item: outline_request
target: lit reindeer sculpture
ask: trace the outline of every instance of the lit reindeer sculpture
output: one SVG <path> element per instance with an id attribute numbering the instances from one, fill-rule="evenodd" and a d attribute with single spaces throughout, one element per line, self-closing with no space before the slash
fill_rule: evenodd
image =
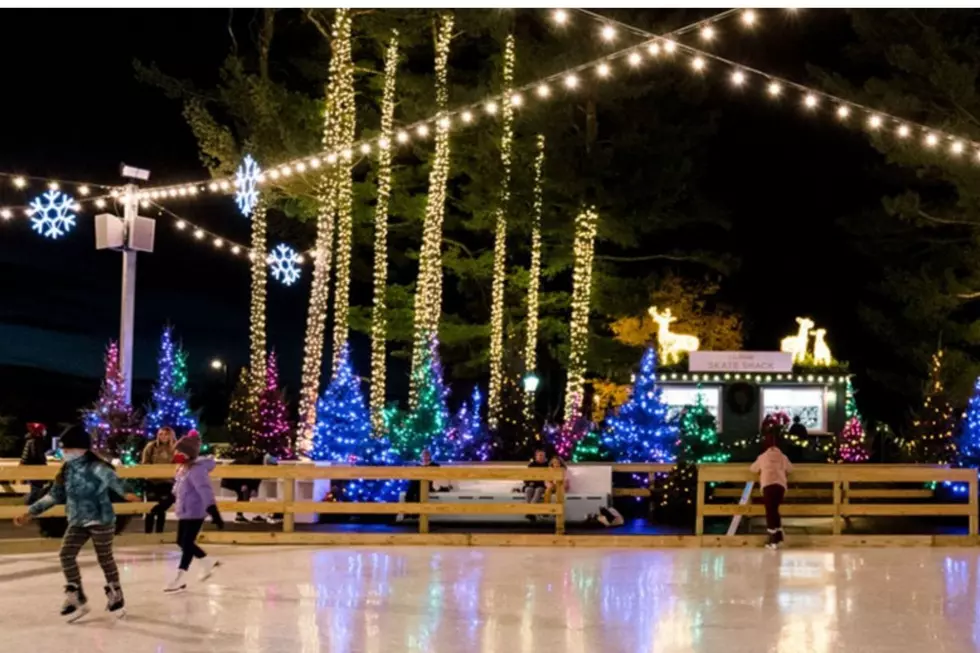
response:
<path id="1" fill-rule="evenodd" d="M 798 318 L 795 320 L 799 325 L 799 332 L 794 336 L 789 336 L 782 339 L 780 351 L 785 352 L 792 353 L 794 363 L 801 363 L 805 361 L 808 350 L 809 331 L 814 328 L 814 323 L 810 318 Z"/>
<path id="2" fill-rule="evenodd" d="M 670 364 L 679 361 L 680 353 L 699 350 L 699 339 L 695 336 L 684 334 L 678 334 L 670 332 L 670 324 L 675 322 L 677 318 L 672 316 L 671 309 L 666 309 L 663 313 L 659 313 L 655 305 L 648 310 L 651 317 L 659 326 L 657 337 L 658 341 L 661 364 Z"/>

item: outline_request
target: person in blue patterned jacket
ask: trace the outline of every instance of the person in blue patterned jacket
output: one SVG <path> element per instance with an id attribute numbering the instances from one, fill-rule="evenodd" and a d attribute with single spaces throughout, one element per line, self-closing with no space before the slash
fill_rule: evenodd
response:
<path id="1" fill-rule="evenodd" d="M 77 556 L 82 546 L 91 539 L 106 580 L 107 610 L 118 617 L 124 615 L 124 599 L 119 580 L 119 572 L 114 560 L 112 547 L 114 534 L 115 516 L 110 498 L 110 491 L 124 496 L 129 501 L 141 501 L 137 495 L 128 493 L 111 465 L 92 452 L 90 435 L 80 426 L 74 425 L 61 437 L 61 444 L 65 461 L 48 493 L 29 506 L 27 513 L 14 520 L 18 527 L 57 504 L 65 504 L 68 524 L 60 552 L 60 560 L 66 580 L 66 598 L 60 614 L 71 623 L 88 613 L 87 599 L 82 588 L 80 571 L 77 562 Z"/>

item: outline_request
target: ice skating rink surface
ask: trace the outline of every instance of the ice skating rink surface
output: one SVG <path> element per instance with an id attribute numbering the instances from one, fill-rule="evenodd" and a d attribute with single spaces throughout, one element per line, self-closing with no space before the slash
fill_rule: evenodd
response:
<path id="1" fill-rule="evenodd" d="M 571 549 L 377 548 L 208 547 L 224 564 L 208 583 L 193 583 L 183 595 L 164 595 L 161 589 L 176 567 L 176 552 L 170 548 L 117 550 L 129 615 L 118 621 L 105 615 L 101 573 L 89 548 L 82 556 L 82 569 L 93 612 L 75 625 L 64 624 L 58 616 L 63 582 L 56 553 L 0 557 L 0 633 L 4 650 L 20 653 L 141 653 L 218 652 L 265 653 L 361 652 L 586 653 L 842 653 L 965 653 L 980 648 L 980 611 L 978 549 L 859 549 L 834 551 L 715 549 L 637 550 Z"/>

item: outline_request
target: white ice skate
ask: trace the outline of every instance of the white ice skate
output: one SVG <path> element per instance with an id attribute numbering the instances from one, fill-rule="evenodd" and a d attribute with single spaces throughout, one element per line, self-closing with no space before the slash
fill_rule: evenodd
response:
<path id="1" fill-rule="evenodd" d="M 179 570 L 174 578 L 164 589 L 164 593 L 172 593 L 170 594 L 181 592 L 185 590 L 187 586 L 185 576 L 186 572 L 183 570 Z"/>
<path id="2" fill-rule="evenodd" d="M 80 586 L 72 584 L 68 584 L 65 588 L 66 597 L 60 612 L 61 616 L 66 619 L 66 623 L 73 623 L 89 613 L 89 608 L 87 604 L 87 600 Z"/>
<path id="3" fill-rule="evenodd" d="M 206 581 L 212 576 L 214 572 L 221 564 L 220 560 L 208 557 L 201 562 L 202 569 L 199 577 L 200 581 Z"/>

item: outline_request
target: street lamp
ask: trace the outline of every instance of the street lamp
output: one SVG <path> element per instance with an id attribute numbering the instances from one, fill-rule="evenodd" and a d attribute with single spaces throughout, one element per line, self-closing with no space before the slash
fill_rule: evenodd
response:
<path id="1" fill-rule="evenodd" d="M 540 384 L 540 380 L 538 376 L 532 372 L 524 376 L 523 383 L 525 392 L 532 394 L 536 392 Z"/>
<path id="2" fill-rule="evenodd" d="M 212 359 L 210 365 L 213 370 L 223 370 L 225 367 L 225 363 L 221 360 L 217 358 Z"/>

